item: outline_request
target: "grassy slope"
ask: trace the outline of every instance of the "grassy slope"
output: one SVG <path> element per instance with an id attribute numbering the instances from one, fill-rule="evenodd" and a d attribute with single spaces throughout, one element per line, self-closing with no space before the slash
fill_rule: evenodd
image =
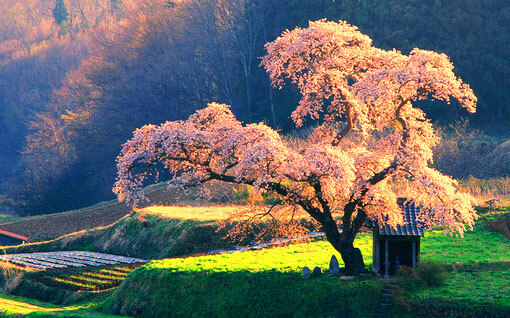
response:
<path id="1" fill-rule="evenodd" d="M 114 223 L 124 216 L 131 212 L 130 208 L 116 200 L 102 202 L 95 205 L 77 210 L 12 219 L 8 219 L 4 221 L 0 218 L 0 229 L 27 236 L 31 242 L 36 242 L 54 239 L 64 235 L 84 230 L 107 226 Z M 146 188 L 145 191 L 150 202 L 163 204 L 176 203 L 177 193 L 171 193 L 165 190 L 164 184 L 158 184 Z"/>
<path id="2" fill-rule="evenodd" d="M 172 207 L 144 209 L 138 214 L 126 216 L 111 226 L 82 231 L 70 234 L 51 241 L 31 243 L 21 246 L 0 248 L 0 252 L 13 253 L 21 253 L 39 251 L 72 250 L 85 250 L 110 253 L 150 259 L 154 258 L 173 257 L 202 252 L 206 250 L 225 247 L 229 243 L 221 238 L 225 235 L 224 231 L 216 232 L 217 226 L 212 220 L 221 219 L 242 208 L 238 206 L 180 207 Z M 193 211 L 197 215 L 197 209 L 201 214 L 196 217 L 192 215 Z"/>
<path id="3" fill-rule="evenodd" d="M 366 302 L 365 299 L 378 299 L 383 283 L 368 276 L 349 281 L 324 275 L 319 278 L 308 280 L 301 279 L 301 271 L 303 266 L 313 267 L 318 266 L 327 271 L 330 255 L 335 254 L 341 260 L 337 252 L 325 240 L 309 243 L 295 244 L 283 247 L 240 253 L 169 259 L 154 261 L 134 271 L 115 293 L 107 307 L 114 312 L 132 315 L 140 315 L 152 317 L 163 317 L 172 314 L 179 316 L 248 316 L 306 316 L 339 315 L 353 313 L 362 316 L 370 316 L 375 310 L 376 302 Z M 362 234 L 356 243 L 362 250 L 367 263 L 371 263 L 371 234 Z"/>
<path id="4" fill-rule="evenodd" d="M 57 213 L 40 215 L 13 219 L 12 216 L 0 217 L 0 229 L 10 231 L 28 237 L 30 242 L 36 242 L 50 240 L 72 233 L 84 230 L 107 226 L 112 224 L 132 211 L 125 204 L 112 200 L 81 209 Z M 196 200 L 198 196 L 195 188 L 189 193 L 182 193 L 174 191 L 167 191 L 165 182 L 149 186 L 144 189 L 148 201 L 142 203 L 142 208 L 154 205 L 167 206 L 179 204 L 180 206 L 188 204 L 188 209 L 179 210 L 177 218 L 198 219 L 188 215 L 194 211 L 189 207 L 196 207 L 209 216 L 197 218 L 203 220 L 223 218 L 231 212 L 243 207 L 241 205 L 231 206 L 217 214 L 210 209 L 211 202 Z M 208 185 L 213 196 L 217 199 L 216 203 L 235 202 L 242 204 L 244 199 L 231 195 L 234 193 L 232 185 L 213 182 Z M 155 207 L 153 212 L 149 208 L 148 213 L 156 214 L 161 213 L 163 217 L 170 212 L 177 212 L 166 207 L 162 208 Z"/>
<path id="5" fill-rule="evenodd" d="M 117 312 L 130 313 L 147 313 L 156 316 L 161 313 L 178 312 L 184 315 L 199 314 L 225 315 L 243 313 L 256 315 L 286 315 L 290 311 L 299 315 L 317 314 L 373 313 L 377 302 L 373 300 L 366 309 L 366 299 L 377 299 L 381 283 L 373 279 L 363 278 L 348 282 L 326 277 L 305 281 L 300 278 L 301 266 L 319 266 L 326 270 L 330 254 L 335 253 L 327 242 L 314 242 L 249 253 L 161 260 L 154 262 L 134 272 L 109 301 L 109 306 Z M 422 260 L 438 261 L 447 265 L 450 271 L 446 286 L 438 288 L 424 288 L 414 292 L 406 292 L 402 295 L 407 305 L 418 306 L 431 303 L 440 305 L 444 303 L 463 307 L 494 305 L 503 310 L 510 309 L 510 291 L 507 283 L 510 278 L 510 251 L 508 241 L 502 235 L 485 231 L 483 219 L 473 232 L 468 232 L 463 239 L 447 236 L 438 231 L 428 232 L 422 243 Z M 177 235 L 184 243 L 197 234 L 205 234 L 200 238 L 207 240 L 211 232 L 204 231 L 199 225 L 208 221 L 166 219 L 168 211 L 156 211 L 144 221 L 134 217 L 121 228 L 110 227 L 102 236 L 103 243 L 117 249 L 120 242 L 126 249 L 138 241 L 140 249 L 153 250 L 173 244 L 169 235 Z M 365 260 L 370 264 L 371 236 L 364 233 L 357 243 L 362 245 Z M 184 207 L 180 212 L 185 219 L 195 210 Z M 212 210 L 207 219 L 216 218 L 223 213 Z M 160 246 L 151 246 L 151 238 L 159 241 Z M 92 244 L 98 237 L 90 236 L 87 244 Z M 400 310 L 397 315 L 411 314 Z M 193 232 L 190 237 L 190 227 L 199 230 Z M 180 224 L 181 228 L 176 229 L 175 224 Z M 78 245 L 86 243 L 82 239 Z M 135 241 L 125 240 L 134 237 Z"/>
<path id="6" fill-rule="evenodd" d="M 294 315 L 299 316 L 339 314 L 351 312 L 358 316 L 369 316 L 374 314 L 381 284 L 379 280 L 366 277 L 347 282 L 331 277 L 324 276 L 318 279 L 304 280 L 300 278 L 302 266 L 327 268 L 330 254 L 337 254 L 327 242 L 320 241 L 307 244 L 297 244 L 284 247 L 245 253 L 170 259 L 154 261 L 133 272 L 113 295 L 108 307 L 114 312 L 126 314 L 141 314 L 151 316 L 161 316 L 173 312 L 186 316 L 229 316 L 233 315 L 262 316 Z M 494 309 L 499 316 L 510 310 L 510 251 L 508 241 L 502 234 L 486 231 L 483 219 L 473 232 L 467 232 L 464 238 L 451 236 L 440 231 L 428 231 L 422 241 L 422 260 L 442 263 L 449 268 L 447 284 L 442 287 L 425 287 L 411 293 L 406 291 L 401 296 L 406 305 L 418 308 L 432 305 L 441 308 L 453 303 L 456 311 L 468 316 L 490 307 L 489 313 Z M 356 242 L 361 248 L 368 267 L 371 262 L 371 234 L 362 234 Z M 397 316 L 414 314 L 398 309 Z M 452 314 L 447 307 L 445 312 Z"/>
<path id="7" fill-rule="evenodd" d="M 67 306 L 63 307 L 37 301 L 30 299 L 8 295 L 0 293 L 0 316 L 10 317 L 13 316 L 18 317 L 22 315 L 24 317 L 101 317 L 120 317 L 113 315 L 105 314 L 94 312 L 94 303 L 90 303 L 79 305 Z"/>

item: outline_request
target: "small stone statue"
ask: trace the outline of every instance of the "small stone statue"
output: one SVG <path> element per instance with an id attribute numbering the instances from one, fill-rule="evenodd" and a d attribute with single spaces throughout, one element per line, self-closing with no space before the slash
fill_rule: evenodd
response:
<path id="1" fill-rule="evenodd" d="M 313 271 L 312 276 L 315 277 L 320 277 L 322 273 L 322 269 L 321 268 L 316 266 Z"/>
<path id="2" fill-rule="evenodd" d="M 310 268 L 309 268 L 305 266 L 303 269 L 303 274 L 302 272 L 303 279 L 309 279 L 311 277 L 311 273 Z"/>
<path id="3" fill-rule="evenodd" d="M 339 264 L 337 259 L 335 255 L 332 255 L 329 265 L 329 271 L 331 275 L 337 275 L 340 273 Z"/>

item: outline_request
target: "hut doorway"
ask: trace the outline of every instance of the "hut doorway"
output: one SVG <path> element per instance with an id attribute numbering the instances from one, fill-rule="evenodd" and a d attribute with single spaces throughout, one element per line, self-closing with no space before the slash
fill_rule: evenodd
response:
<path id="1" fill-rule="evenodd" d="M 386 255 L 386 245 L 388 249 L 388 260 L 390 264 L 389 267 L 388 275 L 395 275 L 397 268 L 404 266 L 413 267 L 416 263 L 416 241 L 412 240 L 404 240 L 384 239 L 380 239 L 379 246 L 380 246 L 379 261 L 379 269 L 385 269 Z M 381 272 L 384 273 L 384 270 Z"/>
<path id="2" fill-rule="evenodd" d="M 393 227 L 387 224 L 385 219 L 381 222 L 369 221 L 366 226 L 373 227 L 373 262 L 372 269 L 374 273 L 388 277 L 396 273 L 396 269 L 402 266 L 414 267 L 419 263 L 420 243 L 420 238 L 424 236 L 423 224 L 416 219 L 421 209 L 411 201 L 400 199 L 397 202 L 402 209 L 404 223 Z"/>

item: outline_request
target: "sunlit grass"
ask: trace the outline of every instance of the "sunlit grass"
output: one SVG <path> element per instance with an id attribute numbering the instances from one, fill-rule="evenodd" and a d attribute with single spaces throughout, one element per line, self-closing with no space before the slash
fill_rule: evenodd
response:
<path id="1" fill-rule="evenodd" d="M 71 317 L 119 317 L 117 316 L 104 314 L 92 311 L 95 304 L 91 303 L 69 306 L 58 306 L 21 297 L 13 296 L 0 293 L 0 315 L 3 316 L 8 317 L 12 316 L 19 317 L 19 315 L 34 317 L 42 316 Z"/>
<path id="2" fill-rule="evenodd" d="M 89 290 L 93 290 L 95 289 L 95 285 L 91 284 L 78 282 L 71 278 L 53 277 L 52 280 L 59 283 L 66 285 L 75 286 L 81 289 Z"/>
<path id="3" fill-rule="evenodd" d="M 287 246 L 240 253 L 198 256 L 199 257 L 176 258 L 152 261 L 145 267 L 150 268 L 163 268 L 168 270 L 179 271 L 198 272 L 203 271 L 212 272 L 235 271 L 263 271 L 274 270 L 282 272 L 300 272 L 305 265 L 312 268 L 316 266 L 321 267 L 324 271 L 328 268 L 331 255 L 336 255 L 341 267 L 344 265 L 340 255 L 332 246 L 329 242 L 322 240 L 317 242 L 292 244 Z M 362 251 L 366 266 L 371 266 L 372 258 L 372 235 L 369 233 L 362 233 L 358 237 L 354 245 Z"/>
<path id="4" fill-rule="evenodd" d="M 492 262 L 510 261 L 510 248 L 509 241 L 501 234 L 478 229 L 474 231 L 468 231 L 463 238 L 459 237 L 451 236 L 440 231 L 426 231 L 426 235 L 421 244 L 421 254 L 423 260 L 427 260 L 444 263 L 469 263 Z"/>
<path id="5" fill-rule="evenodd" d="M 109 274 L 113 276 L 121 276 L 123 277 L 127 275 L 131 270 L 122 271 L 118 269 L 101 269 L 97 272 L 100 273 L 102 273 Z"/>
<path id="6" fill-rule="evenodd" d="M 181 206 L 169 206 L 156 205 L 136 210 L 140 215 L 146 214 L 160 216 L 158 217 L 169 219 L 177 219 L 203 221 L 221 221 L 233 217 L 236 219 L 242 219 L 248 216 L 259 214 L 263 214 L 267 209 L 267 207 L 258 205 L 219 205 L 197 206 L 193 205 Z M 286 219 L 292 216 L 295 218 L 311 218 L 308 214 L 302 210 L 298 209 L 292 209 L 288 207 L 282 207 L 281 209 L 272 213 Z M 258 218 L 258 220 L 264 220 L 264 218 Z"/>
<path id="7" fill-rule="evenodd" d="M 95 288 L 96 284 L 107 284 L 111 283 L 111 281 L 107 279 L 102 279 L 95 277 L 96 278 L 89 277 L 85 275 L 70 275 L 69 278 L 75 280 L 79 280 L 92 283 Z"/>
<path id="8" fill-rule="evenodd" d="M 162 218 L 181 219 L 187 219 L 203 221 L 210 221 L 223 220 L 228 218 L 235 214 L 252 209 L 251 207 L 235 205 L 227 205 L 225 206 L 152 206 L 138 210 L 139 213 L 144 213 L 158 216 Z"/>

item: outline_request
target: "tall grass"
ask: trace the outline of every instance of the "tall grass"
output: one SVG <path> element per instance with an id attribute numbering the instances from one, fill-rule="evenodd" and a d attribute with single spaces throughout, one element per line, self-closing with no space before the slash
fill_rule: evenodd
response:
<path id="1" fill-rule="evenodd" d="M 11 293 L 21 282 L 24 276 L 24 271 L 21 270 L 16 266 L 6 262 L 3 262 L 0 266 L 0 291 L 7 293 Z"/>
<path id="2" fill-rule="evenodd" d="M 486 200 L 495 198 L 506 199 L 510 199 L 510 177 L 495 178 L 485 179 L 479 179 L 472 176 L 468 178 L 463 180 L 459 180 L 459 189 L 470 193 L 477 198 Z"/>

